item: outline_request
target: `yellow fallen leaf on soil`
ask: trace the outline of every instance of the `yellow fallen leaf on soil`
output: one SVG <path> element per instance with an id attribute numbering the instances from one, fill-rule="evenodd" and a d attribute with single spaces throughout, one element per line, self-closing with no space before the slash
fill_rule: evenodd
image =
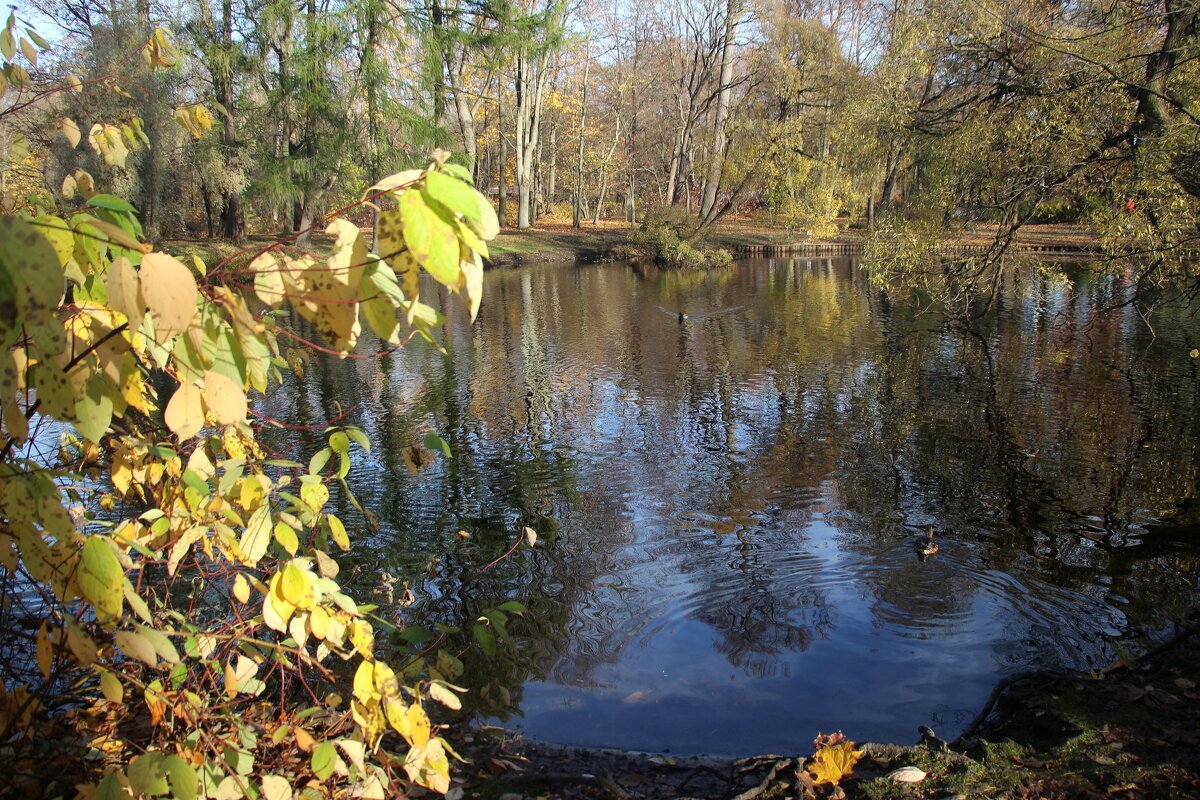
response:
<path id="1" fill-rule="evenodd" d="M 818 750 L 810 760 L 806 766 L 807 771 L 811 773 L 818 784 L 825 783 L 837 784 L 852 771 L 853 767 L 863 755 L 862 751 L 854 750 L 854 742 L 847 742 L 834 746 L 824 747 Z"/>

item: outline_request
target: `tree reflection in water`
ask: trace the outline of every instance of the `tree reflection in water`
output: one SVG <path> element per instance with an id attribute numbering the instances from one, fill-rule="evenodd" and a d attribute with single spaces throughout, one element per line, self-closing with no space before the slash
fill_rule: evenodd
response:
<path id="1" fill-rule="evenodd" d="M 504 717 L 505 691 L 532 734 L 590 744 L 735 752 L 786 750 L 820 727 L 852 729 L 859 738 L 905 738 L 930 719 L 950 727 L 968 716 L 1000 674 L 1038 664 L 1088 665 L 1111 659 L 1114 638 L 1156 631 L 1194 608 L 1197 558 L 1197 373 L 1188 352 L 1199 337 L 1189 311 L 1169 308 L 1155 319 L 1155 338 L 1130 306 L 1099 315 L 1126 291 L 1119 281 L 1025 269 L 1008 279 L 997 311 L 964 330 L 873 289 L 849 260 L 790 259 L 746 263 L 721 272 L 639 275 L 623 266 L 530 268 L 488 273 L 486 304 L 473 326 L 449 303 L 444 355 L 420 346 L 372 361 L 322 361 L 269 400 L 270 412 L 298 424 L 318 424 L 338 401 L 370 435 L 376 449 L 356 462 L 350 484 L 380 521 L 361 556 L 359 580 L 368 590 L 384 569 L 408 581 L 416 602 L 394 612 L 405 620 L 465 626 L 505 599 L 520 599 L 531 611 L 495 660 L 473 651 L 464 656 L 480 706 Z M 399 454 L 433 429 L 455 452 L 415 480 Z M 478 569 L 502 554 L 526 524 L 540 532 L 541 544 L 477 576 Z M 923 563 L 913 553 L 911 538 L 930 524 L 939 530 L 940 553 Z M 829 676 L 855 682 L 854 700 L 830 697 Z M 277 447 L 307 456 L 303 439 L 289 433 Z M 686 310 L 684 325 L 659 308 Z"/>

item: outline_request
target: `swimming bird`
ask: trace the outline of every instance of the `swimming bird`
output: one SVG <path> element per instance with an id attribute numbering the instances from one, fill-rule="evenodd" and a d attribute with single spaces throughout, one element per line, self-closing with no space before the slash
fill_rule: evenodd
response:
<path id="1" fill-rule="evenodd" d="M 935 533 L 934 528 L 930 526 L 925 535 L 916 538 L 913 543 L 914 549 L 923 560 L 935 554 L 939 551 L 939 546 L 935 539 Z"/>
<path id="2" fill-rule="evenodd" d="M 680 310 L 678 313 L 678 321 L 681 323 L 685 321 L 689 316 Z"/>

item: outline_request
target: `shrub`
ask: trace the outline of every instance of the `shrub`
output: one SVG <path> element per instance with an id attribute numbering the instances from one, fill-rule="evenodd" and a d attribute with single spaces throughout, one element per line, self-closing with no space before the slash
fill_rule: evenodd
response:
<path id="1" fill-rule="evenodd" d="M 678 208 L 672 207 L 649 213 L 638 230 L 631 236 L 630 245 L 640 254 L 653 260 L 661 266 L 684 269 L 702 269 L 727 265 L 733 258 L 725 249 L 699 247 L 692 240 L 696 234 L 696 220 Z"/>

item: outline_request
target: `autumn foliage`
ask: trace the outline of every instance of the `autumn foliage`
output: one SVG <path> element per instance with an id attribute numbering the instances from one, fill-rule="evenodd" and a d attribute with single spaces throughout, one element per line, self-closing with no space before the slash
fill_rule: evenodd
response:
<path id="1" fill-rule="evenodd" d="M 29 642 L 30 659 L 9 658 L 0 688 L 0 739 L 37 748 L 39 732 L 79 715 L 147 722 L 136 734 L 112 728 L 92 745 L 103 756 L 79 793 L 95 797 L 285 797 L 349 786 L 361 797 L 395 796 L 411 783 L 445 792 L 452 754 L 426 711 L 431 702 L 458 709 L 457 659 L 415 659 L 396 669 L 376 656 L 376 620 L 339 585 L 337 555 L 352 547 L 353 528 L 329 510 L 334 492 L 358 506 L 345 481 L 355 449 L 371 444 L 353 425 L 330 426 L 308 463 L 266 458 L 253 403 L 287 374 L 279 339 L 296 338 L 293 313 L 311 323 L 332 355 L 348 355 L 368 328 L 385 349 L 431 333 L 443 317 L 421 298 L 419 272 L 466 298 L 472 317 L 479 307 L 486 244 L 499 230 L 492 207 L 439 151 L 425 168 L 390 176 L 369 189 L 363 199 L 382 208 L 378 251 L 358 227 L 338 217 L 321 224 L 334 244 L 323 257 L 279 245 L 246 255 L 247 267 L 180 260 L 145 243 L 135 207 L 99 190 L 89 174 L 74 171 L 54 213 L 4 215 L 0 220 L 0 551 L 4 637 Z M 87 146 L 118 170 L 133 148 L 147 146 L 140 122 L 95 122 L 85 143 L 74 121 L 57 128 L 71 148 Z M 155 31 L 143 52 L 152 67 L 169 64 L 175 55 L 165 35 Z M 192 105 L 177 120 L 188 130 L 212 124 L 207 111 Z M 26 74 L 6 44 L 4 71 L 11 81 Z M 18 49 L 30 63 L 37 56 L 27 38 Z M 60 713 L 69 690 L 70 715 Z"/>

